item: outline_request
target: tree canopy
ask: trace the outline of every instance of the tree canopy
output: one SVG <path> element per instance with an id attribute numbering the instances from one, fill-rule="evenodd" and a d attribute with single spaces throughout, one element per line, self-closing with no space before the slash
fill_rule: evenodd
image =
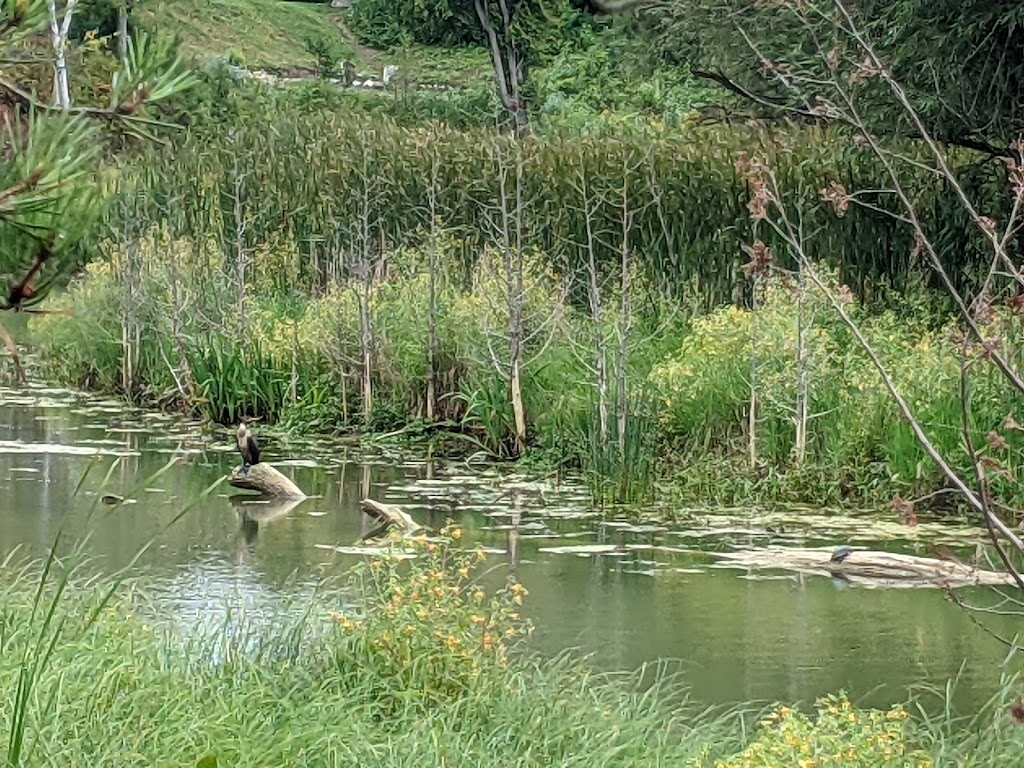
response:
<path id="1" fill-rule="evenodd" d="M 1024 83 L 1024 4 L 1013 0 L 863 0 L 855 4 L 841 0 L 666 0 L 654 3 L 600 3 L 606 9 L 637 8 L 653 47 L 675 60 L 689 63 L 695 73 L 717 83 L 748 104 L 767 111 L 808 112 L 816 96 L 831 98 L 836 70 L 844 71 L 843 63 L 857 67 L 865 44 L 876 51 L 896 82 L 904 89 L 932 135 L 942 141 L 998 150 L 1007 147 L 1024 128 L 1024 110 L 1018 97 Z M 875 130 L 913 135 L 915 128 L 906 124 L 904 110 L 895 108 L 884 88 L 862 93 L 865 112 Z"/>

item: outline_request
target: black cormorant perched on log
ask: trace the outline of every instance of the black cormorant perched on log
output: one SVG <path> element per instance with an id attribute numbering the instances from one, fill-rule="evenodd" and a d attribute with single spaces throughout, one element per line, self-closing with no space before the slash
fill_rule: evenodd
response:
<path id="1" fill-rule="evenodd" d="M 243 471 L 247 472 L 250 466 L 260 463 L 260 446 L 255 436 L 250 429 L 248 425 L 255 420 L 250 417 L 243 417 L 237 431 L 237 443 L 244 462 Z"/>
<path id="2" fill-rule="evenodd" d="M 841 563 L 852 554 L 853 548 L 848 545 L 844 545 L 837 548 L 833 553 L 830 559 L 830 562 Z"/>

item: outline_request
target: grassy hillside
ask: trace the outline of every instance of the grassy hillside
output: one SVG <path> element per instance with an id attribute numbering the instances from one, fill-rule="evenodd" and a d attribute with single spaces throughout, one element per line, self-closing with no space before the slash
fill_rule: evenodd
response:
<path id="1" fill-rule="evenodd" d="M 341 15 L 327 3 L 285 2 L 281 0 L 140 0 L 133 14 L 137 22 L 150 29 L 179 34 L 184 53 L 203 60 L 234 53 L 240 55 L 249 67 L 313 67 L 316 59 L 306 50 L 306 38 L 325 38 L 338 49 L 341 56 L 351 56 L 354 52 L 336 23 Z"/>
<path id="2" fill-rule="evenodd" d="M 330 8 L 330 3 L 312 3 L 289 0 L 140 0 L 133 16 L 137 23 L 150 29 L 180 35 L 184 53 L 200 62 L 232 54 L 240 56 L 249 68 L 313 68 L 317 60 L 307 49 L 306 39 L 324 39 L 336 50 L 338 57 L 354 60 L 361 71 L 379 73 L 385 64 L 397 64 L 417 82 L 442 83 L 463 87 L 491 80 L 490 60 L 484 49 L 449 50 L 414 46 L 390 52 L 377 51 L 361 45 L 344 25 L 344 12 Z"/>

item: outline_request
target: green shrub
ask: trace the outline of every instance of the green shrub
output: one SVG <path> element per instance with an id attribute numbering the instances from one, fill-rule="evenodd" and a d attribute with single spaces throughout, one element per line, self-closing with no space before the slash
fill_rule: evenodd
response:
<path id="1" fill-rule="evenodd" d="M 854 709 L 844 694 L 822 698 L 816 703 L 817 715 L 814 719 L 782 705 L 763 720 L 757 738 L 737 756 L 717 763 L 715 768 L 824 768 L 828 766 L 842 766 L 852 768 L 932 768 L 932 760 L 926 753 L 912 748 L 908 743 L 906 730 L 907 711 L 899 704 L 886 711 Z"/>
<path id="2" fill-rule="evenodd" d="M 379 48 L 389 48 L 411 42 L 432 45 L 455 46 L 476 43 L 482 40 L 481 26 L 470 3 L 453 3 L 448 0 L 359 0 L 350 11 L 351 25 L 364 43 Z"/>
<path id="3" fill-rule="evenodd" d="M 773 467 L 800 470 L 807 479 L 817 475 L 824 485 L 866 489 L 876 483 L 875 466 L 884 465 L 884 487 L 921 491 L 944 482 L 900 412 L 877 370 L 825 297 L 809 283 L 802 293 L 788 277 L 769 280 L 756 312 L 728 306 L 696 319 L 677 351 L 653 368 L 649 378 L 659 394 L 663 438 L 693 458 L 710 451 L 718 456 L 740 455 L 747 444 L 752 375 L 757 393 L 756 443 L 759 457 Z M 935 446 L 956 467 L 969 470 L 963 449 L 959 354 L 953 327 L 910 322 L 889 310 L 873 314 L 858 306 L 833 273 L 827 280 L 832 294 L 848 298 L 848 309 Z M 983 446 L 992 432 L 1003 432 L 1002 423 L 1016 398 L 994 366 L 979 363 L 973 368 L 972 429 L 976 443 Z M 808 401 L 806 466 L 795 457 L 795 417 L 802 370 Z M 1010 338 L 1019 331 L 1019 321 L 1004 315 L 990 334 Z M 999 456 L 1008 472 L 1013 471 L 1017 433 L 1003 435 L 1010 447 Z M 798 331 L 804 335 L 802 358 L 798 354 Z"/>
<path id="4" fill-rule="evenodd" d="M 385 719 L 402 709 L 428 711 L 466 696 L 500 679 L 501 672 L 508 667 L 511 642 L 533 630 L 519 612 L 527 591 L 522 585 L 511 581 L 503 588 L 491 593 L 476 582 L 474 572 L 484 556 L 460 550 L 457 543 L 463 531 L 449 524 L 434 538 L 421 537 L 401 541 L 379 556 L 355 566 L 352 573 L 360 600 L 358 615 L 335 613 L 339 631 L 334 646 L 335 662 L 340 669 L 356 669 L 374 691 L 372 699 Z"/>

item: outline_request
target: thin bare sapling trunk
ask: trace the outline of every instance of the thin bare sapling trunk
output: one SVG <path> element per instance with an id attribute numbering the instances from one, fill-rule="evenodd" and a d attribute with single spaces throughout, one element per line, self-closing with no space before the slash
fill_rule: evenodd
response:
<path id="1" fill-rule="evenodd" d="M 240 168 L 238 154 L 232 153 L 231 189 L 228 194 L 231 202 L 231 220 L 235 266 L 235 277 L 237 296 L 236 325 L 238 338 L 244 338 L 247 328 L 248 273 L 251 262 L 251 251 L 247 244 L 247 236 L 252 217 L 248 209 L 244 191 L 246 172 Z"/>
<path id="2" fill-rule="evenodd" d="M 522 149 L 516 140 L 510 141 L 513 157 L 510 163 L 500 138 L 493 145 L 498 197 L 487 213 L 487 220 L 497 244 L 498 258 L 495 276 L 503 289 L 500 303 L 491 304 L 493 316 L 501 319 L 504 328 L 485 327 L 484 332 L 490 363 L 507 387 L 512 415 L 512 448 L 514 455 L 523 455 L 528 445 L 528 421 L 523 394 L 523 378 L 531 362 L 544 353 L 558 329 L 565 297 L 565 285 L 552 306 L 542 306 L 538 313 L 527 314 L 525 218 L 528 212 L 525 190 Z M 486 259 L 481 264 L 490 269 L 490 260 Z"/>
<path id="3" fill-rule="evenodd" d="M 121 209 L 122 225 L 120 236 L 120 246 L 123 258 L 121 273 L 122 295 L 122 340 L 121 388 L 125 396 L 131 398 L 135 392 L 139 364 L 141 341 L 141 322 L 139 316 L 141 309 L 143 289 L 141 275 L 140 245 L 137 238 L 129 231 L 129 224 L 135 217 L 128 214 L 128 202 L 122 195 L 120 205 Z"/>
<path id="4" fill-rule="evenodd" d="M 752 269 L 751 327 L 750 340 L 750 392 L 748 408 L 748 458 L 751 470 L 756 469 L 758 458 L 757 432 L 759 399 L 758 394 L 758 351 L 759 301 L 762 288 L 763 275 L 770 266 L 770 262 L 766 262 L 763 269 L 757 268 Z M 754 237 L 757 241 L 757 221 L 755 218 L 754 227 Z"/>
<path id="5" fill-rule="evenodd" d="M 123 63 L 127 57 L 128 39 L 129 0 L 121 0 L 118 6 L 117 41 L 117 52 L 118 60 Z"/>
<path id="6" fill-rule="evenodd" d="M 578 179 L 585 230 L 585 240 L 587 293 L 592 331 L 592 361 L 589 367 L 597 397 L 598 429 L 598 448 L 601 455 L 606 455 L 609 447 L 609 420 L 608 357 L 605 338 L 605 325 L 601 278 L 599 274 L 596 239 L 594 202 L 589 191 L 585 159 L 581 157 Z"/>
<path id="7" fill-rule="evenodd" d="M 518 456 L 526 452 L 527 432 L 525 408 L 522 395 L 522 377 L 524 341 L 524 307 L 525 301 L 523 244 L 523 165 L 522 150 L 517 142 L 515 156 L 515 206 L 510 221 L 506 190 L 502 188 L 503 252 L 506 280 L 509 324 L 508 328 L 510 371 L 510 391 L 514 419 L 516 452 Z M 502 186 L 505 182 L 503 175 Z"/>
<path id="8" fill-rule="evenodd" d="M 431 229 L 428 270 L 429 299 L 428 320 L 427 368 L 426 419 L 431 422 L 435 419 L 437 396 L 437 381 L 438 319 L 439 315 L 438 302 L 438 273 L 440 268 L 439 249 L 439 241 L 440 230 L 437 209 L 440 158 L 436 148 L 432 148 L 431 161 L 431 178 L 428 193 L 428 200 Z"/>
<path id="9" fill-rule="evenodd" d="M 49 0 L 48 6 L 49 10 L 51 41 L 54 57 L 54 95 L 55 103 L 60 109 L 69 110 L 71 103 L 67 57 L 68 37 L 74 12 L 79 0 L 66 0 L 60 9 L 56 0 Z"/>
<path id="10" fill-rule="evenodd" d="M 628 371 L 633 309 L 632 304 L 631 281 L 633 266 L 632 250 L 630 245 L 634 216 L 629 199 L 629 166 L 628 159 L 625 155 L 623 159 L 624 170 L 620 204 L 621 224 L 622 228 L 620 246 L 620 298 L 618 332 L 618 358 L 616 364 L 616 397 L 617 443 L 620 464 L 624 466 L 627 460 L 627 430 L 629 426 L 629 413 L 630 403 L 628 387 Z"/>
<path id="11" fill-rule="evenodd" d="M 353 272 L 356 278 L 356 288 L 359 316 L 359 341 L 362 417 L 364 425 L 370 425 L 374 414 L 374 319 L 372 302 L 376 279 L 382 275 L 386 258 L 382 233 L 379 229 L 374 203 L 381 186 L 381 179 L 371 173 L 368 156 L 370 149 L 368 137 L 364 136 L 363 152 L 359 174 L 359 209 L 357 215 L 354 249 L 355 262 Z"/>

